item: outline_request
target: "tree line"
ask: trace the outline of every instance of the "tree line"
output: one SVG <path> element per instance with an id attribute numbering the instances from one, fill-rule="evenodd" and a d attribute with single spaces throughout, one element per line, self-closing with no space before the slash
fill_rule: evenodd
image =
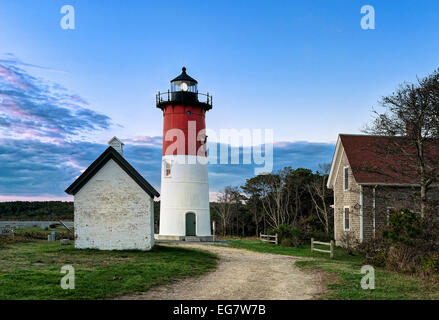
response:
<path id="1" fill-rule="evenodd" d="M 16 201 L 12 202 L 0 202 L 0 220 L 52 220 L 56 219 L 73 220 L 73 213 L 74 209 L 73 202 L 63 201 Z"/>
<path id="2" fill-rule="evenodd" d="M 317 172 L 302 168 L 294 169 L 287 167 L 275 173 L 260 175 L 247 179 L 243 186 L 228 186 L 218 193 L 217 201 L 210 203 L 211 217 L 216 226 L 216 234 L 236 236 L 255 236 L 285 224 L 308 230 L 321 232 L 330 235 L 333 229 L 333 215 L 331 206 L 333 199 L 332 191 L 326 188 L 329 165 L 322 165 Z M 31 201 L 0 202 L 0 220 L 51 220 L 56 219 L 73 220 L 74 207 L 73 202 L 51 201 Z M 156 200 L 154 204 L 155 220 L 155 232 L 158 233 L 160 218 L 160 202 Z"/>
<path id="3" fill-rule="evenodd" d="M 333 229 L 333 211 L 331 207 L 333 200 L 333 192 L 326 187 L 330 165 L 325 163 L 316 173 L 309 169 L 286 167 L 276 172 L 268 174 L 262 174 L 246 180 L 245 184 L 241 186 L 228 186 L 218 193 L 216 202 L 211 203 L 211 211 L 212 219 L 216 225 L 216 233 L 220 235 L 245 236 L 257 236 L 260 232 L 265 234 L 270 230 L 276 229 L 283 225 L 289 225 L 302 230 L 324 233 L 329 236 Z"/>

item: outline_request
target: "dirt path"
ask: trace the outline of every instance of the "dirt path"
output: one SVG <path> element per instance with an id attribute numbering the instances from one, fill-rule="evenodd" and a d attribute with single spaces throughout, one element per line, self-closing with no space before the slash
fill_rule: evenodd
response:
<path id="1" fill-rule="evenodd" d="M 275 299 L 286 300 L 293 300 L 311 299 L 321 292 L 320 276 L 305 273 L 295 266 L 295 262 L 301 258 L 280 255 L 261 253 L 215 245 L 186 244 L 181 246 L 207 250 L 218 255 L 220 259 L 216 270 L 205 275 L 195 278 L 189 278 L 166 285 L 153 288 L 145 293 L 119 297 L 119 299 L 164 300 L 170 299 L 189 300 L 195 299 L 206 300 L 271 300 Z"/>

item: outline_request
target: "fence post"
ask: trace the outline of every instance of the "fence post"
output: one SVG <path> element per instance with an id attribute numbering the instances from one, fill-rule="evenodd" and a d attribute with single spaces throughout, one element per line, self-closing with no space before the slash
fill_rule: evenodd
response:
<path id="1" fill-rule="evenodd" d="M 314 248 L 314 240 L 315 239 L 311 238 L 311 252 L 313 252 Z"/>
<path id="2" fill-rule="evenodd" d="M 332 239 L 330 242 L 330 258 L 332 259 L 334 255 L 334 242 Z"/>
<path id="3" fill-rule="evenodd" d="M 278 244 L 278 234 L 276 233 L 275 238 L 275 242 L 277 246 Z"/>

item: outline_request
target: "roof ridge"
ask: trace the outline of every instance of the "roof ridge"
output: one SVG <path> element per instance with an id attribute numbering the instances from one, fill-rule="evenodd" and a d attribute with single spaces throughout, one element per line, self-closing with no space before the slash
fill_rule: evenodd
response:
<path id="1" fill-rule="evenodd" d="M 365 137 L 385 137 L 390 138 L 403 137 L 405 136 L 398 136 L 382 135 L 378 135 L 360 134 L 346 134 L 340 133 L 339 136 L 348 136 Z"/>

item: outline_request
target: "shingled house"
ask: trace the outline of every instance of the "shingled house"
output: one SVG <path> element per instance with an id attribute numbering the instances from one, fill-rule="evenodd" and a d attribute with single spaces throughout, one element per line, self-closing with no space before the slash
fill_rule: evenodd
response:
<path id="1" fill-rule="evenodd" d="M 420 212 L 420 188 L 418 182 L 417 169 L 413 162 L 408 163 L 407 158 L 396 152 L 387 152 L 392 148 L 385 148 L 397 140 L 405 137 L 391 137 L 360 135 L 353 135 L 339 134 L 329 176 L 327 187 L 334 190 L 334 236 L 337 244 L 341 245 L 341 240 L 348 234 L 361 242 L 374 237 L 382 226 L 387 225 L 390 214 L 395 210 L 403 208 L 408 208 L 416 212 Z M 432 198 L 439 199 L 439 190 L 435 187 L 428 193 Z M 407 146 L 407 152 L 416 152 L 413 148 Z M 437 157 L 437 145 L 433 149 Z"/>
<path id="2" fill-rule="evenodd" d="M 109 141 L 109 147 L 66 189 L 66 193 L 74 195 L 74 216 L 75 248 L 94 248 L 104 250 L 119 250 L 129 249 L 150 250 L 154 244 L 154 197 L 159 197 L 159 193 L 133 168 L 123 156 L 123 143 L 115 137 Z"/>

